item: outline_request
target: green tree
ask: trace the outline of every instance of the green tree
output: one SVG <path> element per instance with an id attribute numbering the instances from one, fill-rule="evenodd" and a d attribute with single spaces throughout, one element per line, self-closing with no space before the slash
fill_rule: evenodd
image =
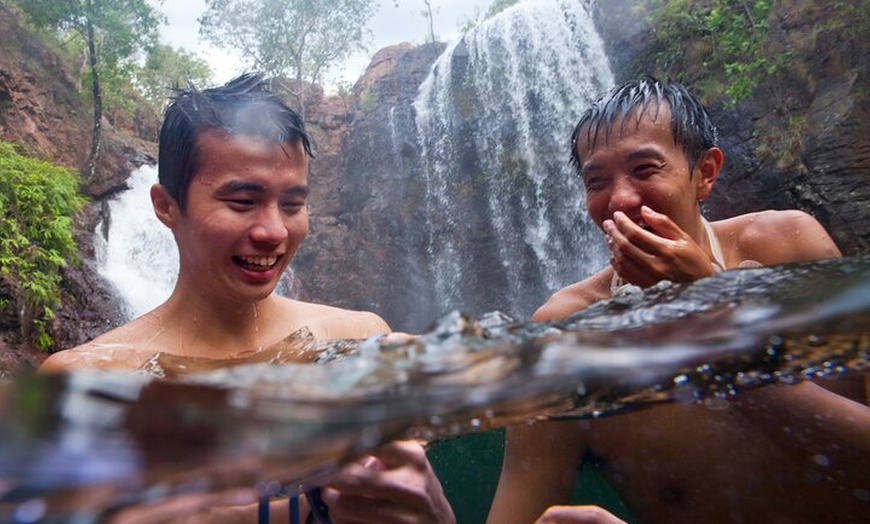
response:
<path id="1" fill-rule="evenodd" d="M 5 310 L 14 308 L 18 318 L 23 341 L 34 342 L 43 349 L 51 347 L 50 324 L 60 300 L 61 268 L 78 253 L 72 230 L 73 217 L 81 208 L 86 199 L 78 192 L 79 176 L 74 171 L 20 155 L 11 144 L 0 142 L 0 306 Z"/>
<path id="2" fill-rule="evenodd" d="M 136 72 L 137 87 L 147 102 L 156 113 L 162 113 L 168 99 L 169 89 L 186 85 L 191 83 L 199 87 L 211 84 L 213 73 L 207 62 L 182 48 L 174 48 L 169 45 L 159 44 L 154 46 L 149 50 L 143 67 Z"/>
<path id="3" fill-rule="evenodd" d="M 128 78 L 138 54 L 156 43 L 158 37 L 157 28 L 166 18 L 150 6 L 146 0 L 13 0 L 36 27 L 51 28 L 73 37 L 80 38 L 86 51 L 93 106 L 93 122 L 91 146 L 85 170 L 85 176 L 92 177 L 101 148 L 103 105 L 103 88 L 101 77 L 105 75 L 111 78 L 124 77 Z"/>
<path id="4" fill-rule="evenodd" d="M 239 51 L 249 67 L 262 71 L 274 78 L 290 76 L 295 81 L 293 86 L 284 86 L 296 100 L 297 108 L 305 118 L 304 96 L 309 84 L 320 83 L 323 73 L 349 56 L 352 52 L 364 48 L 363 43 L 371 34 L 366 27 L 374 13 L 376 4 L 370 0 L 206 0 L 206 11 L 199 20 L 201 35 L 216 46 Z"/>
<path id="5" fill-rule="evenodd" d="M 687 74 L 698 74 L 698 64 L 714 72 L 716 78 L 725 78 L 724 90 L 732 104 L 750 96 L 755 88 L 779 70 L 790 58 L 789 52 L 775 52 L 769 22 L 774 6 L 771 0 L 711 0 L 702 2 L 695 0 L 652 0 L 651 24 L 654 28 L 654 60 L 657 71 L 687 84 L 693 84 L 697 78 L 686 78 Z"/>

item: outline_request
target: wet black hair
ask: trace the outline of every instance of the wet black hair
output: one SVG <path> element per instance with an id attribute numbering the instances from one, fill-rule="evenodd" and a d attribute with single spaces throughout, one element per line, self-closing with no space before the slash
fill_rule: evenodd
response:
<path id="1" fill-rule="evenodd" d="M 171 102 L 166 109 L 159 136 L 158 173 L 159 182 L 176 201 L 183 212 L 186 207 L 187 192 L 192 178 L 198 167 L 198 154 L 197 139 L 200 134 L 213 129 L 220 129 L 232 135 L 241 135 L 262 138 L 281 144 L 300 141 L 307 155 L 312 156 L 310 143 L 300 116 L 285 104 L 282 99 L 270 90 L 261 73 L 246 73 L 218 87 L 200 90 L 192 86 L 176 90 Z"/>
<path id="2" fill-rule="evenodd" d="M 681 146 L 689 163 L 690 174 L 703 153 L 717 144 L 717 132 L 705 107 L 681 84 L 663 82 L 651 76 L 644 76 L 638 80 L 628 82 L 614 88 L 583 113 L 572 134 L 571 141 L 571 162 L 581 175 L 583 161 L 578 150 L 577 143 L 583 133 L 583 139 L 594 149 L 603 127 L 606 141 L 613 124 L 619 122 L 621 132 L 630 116 L 634 117 L 635 125 L 639 125 L 642 117 L 649 112 L 653 118 L 657 117 L 663 104 L 669 107 L 671 115 L 671 132 L 676 144 Z"/>

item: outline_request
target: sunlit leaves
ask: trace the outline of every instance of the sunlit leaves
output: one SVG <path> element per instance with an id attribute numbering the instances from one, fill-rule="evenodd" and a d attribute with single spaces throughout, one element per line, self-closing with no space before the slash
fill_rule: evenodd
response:
<path id="1" fill-rule="evenodd" d="M 768 77 L 776 72 L 789 58 L 787 53 L 777 53 L 772 50 L 769 20 L 773 12 L 772 2 L 764 0 L 734 2 L 726 0 L 714 0 L 707 2 L 688 0 L 653 0 L 654 10 L 651 21 L 654 31 L 656 53 L 655 60 L 659 74 L 672 77 L 685 83 L 692 83 L 692 79 L 683 77 L 687 71 L 696 70 L 698 63 L 725 79 L 724 90 L 730 102 L 735 103 L 751 95 L 755 88 Z"/>

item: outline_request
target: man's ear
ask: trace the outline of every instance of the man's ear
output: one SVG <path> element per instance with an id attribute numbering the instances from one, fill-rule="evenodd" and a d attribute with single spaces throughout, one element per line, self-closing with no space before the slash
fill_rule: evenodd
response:
<path id="1" fill-rule="evenodd" d="M 150 190 L 150 195 L 155 214 L 160 221 L 169 228 L 173 229 L 177 221 L 181 214 L 180 209 L 176 201 L 168 192 L 165 187 L 160 184 L 153 184 Z"/>
<path id="2" fill-rule="evenodd" d="M 706 199 L 710 194 L 723 164 L 724 160 L 724 155 L 721 149 L 716 147 L 712 147 L 705 151 L 695 166 L 693 176 L 695 182 L 698 202 Z"/>

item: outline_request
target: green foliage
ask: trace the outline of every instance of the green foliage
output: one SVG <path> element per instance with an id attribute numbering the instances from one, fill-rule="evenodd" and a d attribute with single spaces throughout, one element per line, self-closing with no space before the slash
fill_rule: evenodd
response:
<path id="1" fill-rule="evenodd" d="M 107 68 L 119 67 L 134 58 L 138 52 L 151 46 L 157 40 L 157 28 L 165 18 L 144 0 L 9 0 L 18 5 L 32 23 L 38 27 L 55 29 L 62 34 L 76 34 L 86 43 L 89 38 L 89 26 L 94 32 L 94 41 L 101 59 L 101 65 Z"/>
<path id="2" fill-rule="evenodd" d="M 79 176 L 73 171 L 19 155 L 11 144 L 0 142 L 0 258 L 0 282 L 12 297 L 12 301 L 4 307 L 16 307 L 24 338 L 35 343 L 42 348 L 49 348 L 52 342 L 49 330 L 49 324 L 60 301 L 61 268 L 66 265 L 66 260 L 76 256 L 77 250 L 72 231 L 72 219 L 86 201 L 78 190 Z"/>
<path id="3" fill-rule="evenodd" d="M 365 28 L 375 12 L 376 4 L 367 0 L 206 0 L 206 11 L 199 20 L 201 36 L 218 47 L 237 50 L 253 69 L 261 70 L 273 77 L 289 76 L 297 81 L 294 93 L 300 108 L 304 112 L 301 102 L 305 88 L 302 82 L 319 83 L 325 70 L 340 63 L 358 49 L 363 49 L 363 42 L 371 33 Z"/>
<path id="4" fill-rule="evenodd" d="M 755 88 L 769 77 L 776 74 L 790 59 L 789 52 L 775 52 L 769 22 L 774 9 L 773 2 L 766 0 L 748 0 L 737 2 L 726 0 L 711 0 L 704 2 L 689 0 L 652 0 L 651 24 L 654 28 L 654 62 L 656 71 L 683 83 L 691 84 L 695 79 L 688 75 L 703 76 L 698 71 L 698 63 L 714 77 L 724 81 L 722 87 L 732 105 L 751 95 Z"/>
<path id="5" fill-rule="evenodd" d="M 136 72 L 136 82 L 139 91 L 156 114 L 161 114 L 165 106 L 172 88 L 182 87 L 192 84 L 200 88 L 212 83 L 212 70 L 205 61 L 181 48 L 176 49 L 169 45 L 159 44 L 149 50 L 144 66 Z"/>
<path id="6" fill-rule="evenodd" d="M 93 120 L 92 145 L 88 160 L 87 176 L 92 175 L 100 147 L 104 101 L 120 107 L 124 113 L 131 114 L 134 109 L 130 106 L 129 91 L 120 87 L 129 87 L 133 68 L 140 53 L 156 43 L 158 25 L 166 20 L 164 16 L 151 7 L 147 0 L 8 0 L 19 7 L 35 27 L 55 31 L 60 40 L 72 40 L 84 50 L 87 58 L 87 73 L 94 110 Z"/>

